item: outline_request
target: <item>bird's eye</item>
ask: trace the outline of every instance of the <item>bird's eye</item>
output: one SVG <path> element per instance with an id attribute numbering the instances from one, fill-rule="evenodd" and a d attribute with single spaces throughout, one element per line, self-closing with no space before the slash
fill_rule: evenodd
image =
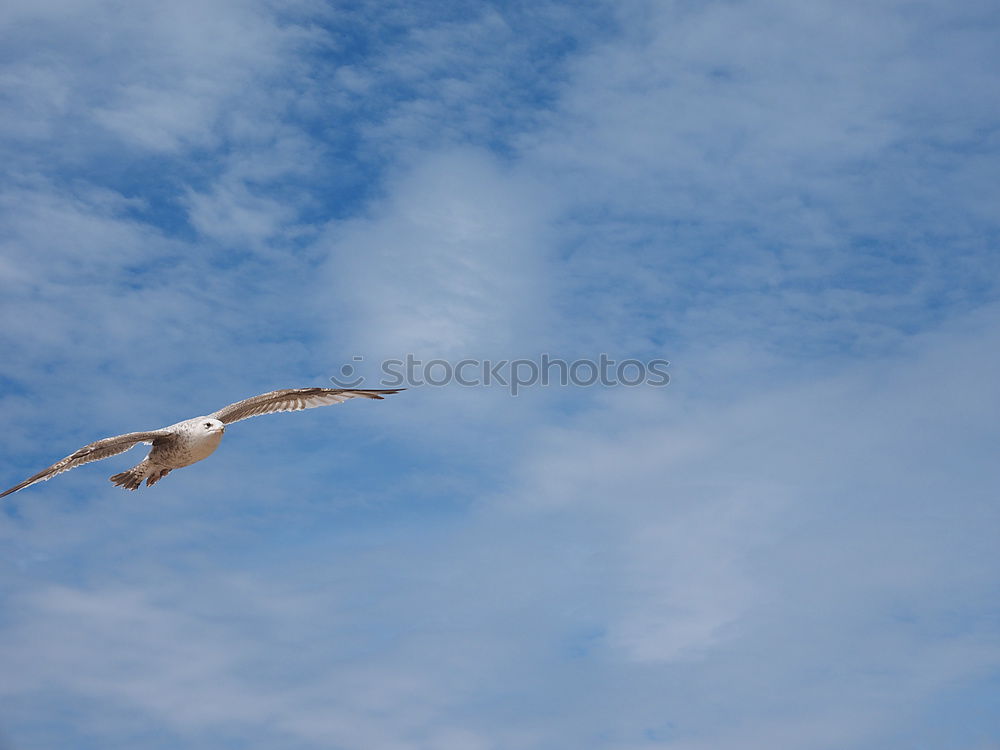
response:
<path id="1" fill-rule="evenodd" d="M 211 428 L 211 423 L 206 422 L 205 425 L 206 428 Z"/>

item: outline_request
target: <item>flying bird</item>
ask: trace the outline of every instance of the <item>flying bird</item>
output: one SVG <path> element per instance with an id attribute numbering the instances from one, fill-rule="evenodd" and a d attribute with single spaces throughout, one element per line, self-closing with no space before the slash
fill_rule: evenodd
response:
<path id="1" fill-rule="evenodd" d="M 384 394 L 395 394 L 405 389 L 362 390 L 358 389 L 335 389 L 314 387 L 276 390 L 233 403 L 209 415 L 191 418 L 157 430 L 130 433 L 102 439 L 87 445 L 40 472 L 0 494 L 0 498 L 79 466 L 123 453 L 139 443 L 153 444 L 146 458 L 133 468 L 110 477 L 111 482 L 126 489 L 136 490 L 144 480 L 149 487 L 174 470 L 191 465 L 206 458 L 216 450 L 228 425 L 251 417 L 273 413 L 300 410 L 336 404 L 352 398 L 382 399 Z"/>

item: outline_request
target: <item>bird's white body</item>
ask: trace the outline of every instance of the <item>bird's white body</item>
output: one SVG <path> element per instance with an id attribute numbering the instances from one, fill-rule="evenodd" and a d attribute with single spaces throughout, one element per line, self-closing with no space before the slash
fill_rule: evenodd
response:
<path id="1" fill-rule="evenodd" d="M 163 441 L 154 440 L 152 449 L 144 460 L 131 469 L 111 477 L 112 482 L 127 489 L 136 489 L 144 481 L 149 486 L 160 480 L 174 469 L 183 468 L 206 458 L 216 450 L 220 443 L 226 427 L 220 420 L 204 416 L 182 421 L 163 429 L 171 433 L 171 439 Z"/>
<path id="2" fill-rule="evenodd" d="M 206 458 L 216 450 L 220 443 L 226 427 L 220 420 L 204 416 L 182 421 L 166 428 L 175 435 L 177 439 L 159 446 L 155 444 L 147 457 L 148 460 L 170 469 L 185 467 Z"/>

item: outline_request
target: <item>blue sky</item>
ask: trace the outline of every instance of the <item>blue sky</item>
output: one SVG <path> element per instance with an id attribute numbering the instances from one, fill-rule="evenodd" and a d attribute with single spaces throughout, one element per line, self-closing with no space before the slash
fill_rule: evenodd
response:
<path id="1" fill-rule="evenodd" d="M 357 355 L 372 377 L 381 358 L 609 357 L 671 360 L 668 387 L 505 388 L 418 387 L 390 399 L 252 420 L 232 427 L 212 458 L 132 495 L 105 480 L 141 459 L 138 449 L 6 497 L 0 513 L 0 748 L 241 748 L 433 750 L 860 748 L 1000 749 L 1000 577 L 998 479 L 1000 73 L 996 3 L 726 1 L 577 3 L 8 2 L 0 13 L 0 248 L 2 477 L 6 488 L 95 438 L 165 425 L 271 388 L 325 384 Z"/>

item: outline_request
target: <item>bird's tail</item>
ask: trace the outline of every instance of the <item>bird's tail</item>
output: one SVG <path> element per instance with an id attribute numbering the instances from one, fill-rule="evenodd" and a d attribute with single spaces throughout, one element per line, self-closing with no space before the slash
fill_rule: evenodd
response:
<path id="1" fill-rule="evenodd" d="M 172 470 L 151 464 L 148 460 L 143 460 L 140 464 L 124 472 L 111 476 L 110 481 L 117 486 L 134 491 L 145 481 L 148 487 L 161 479 Z"/>

